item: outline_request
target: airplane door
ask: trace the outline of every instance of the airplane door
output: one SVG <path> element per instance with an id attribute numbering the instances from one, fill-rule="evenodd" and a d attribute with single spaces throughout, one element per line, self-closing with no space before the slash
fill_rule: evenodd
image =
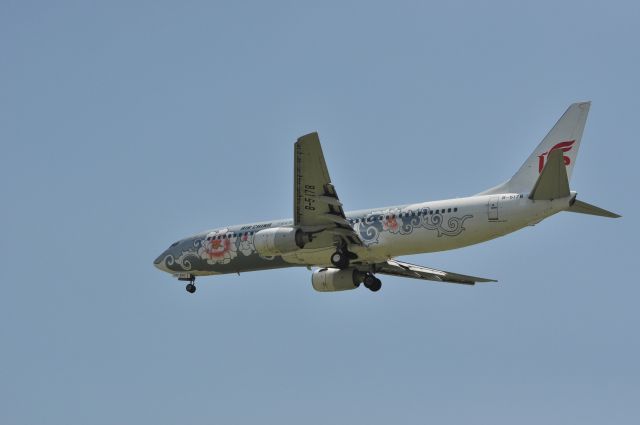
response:
<path id="1" fill-rule="evenodd" d="M 499 197 L 492 197 L 489 199 L 488 208 L 488 219 L 491 221 L 495 221 L 499 219 Z"/>

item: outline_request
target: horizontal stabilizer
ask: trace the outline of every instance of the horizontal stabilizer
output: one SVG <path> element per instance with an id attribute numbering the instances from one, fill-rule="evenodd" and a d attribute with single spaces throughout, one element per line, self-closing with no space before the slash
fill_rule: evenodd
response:
<path id="1" fill-rule="evenodd" d="M 617 214 L 600 208 L 582 201 L 576 200 L 570 207 L 567 211 L 572 212 L 593 215 L 611 218 L 617 218 L 622 217 Z"/>
<path id="2" fill-rule="evenodd" d="M 550 200 L 557 199 L 569 196 L 570 192 L 568 177 L 564 161 L 563 152 L 560 148 L 549 153 L 547 162 L 539 176 L 530 194 L 529 198 L 533 200 Z"/>

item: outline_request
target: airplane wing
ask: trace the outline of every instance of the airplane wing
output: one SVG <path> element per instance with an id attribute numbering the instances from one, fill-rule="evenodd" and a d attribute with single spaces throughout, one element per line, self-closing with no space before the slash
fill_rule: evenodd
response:
<path id="1" fill-rule="evenodd" d="M 345 239 L 350 243 L 361 245 L 362 242 L 346 218 L 342 206 L 335 189 L 331 182 L 317 132 L 313 132 L 299 138 L 294 146 L 294 225 L 299 226 L 312 232 L 329 231 Z"/>
<path id="2" fill-rule="evenodd" d="M 478 282 L 496 282 L 496 280 L 477 277 L 459 274 L 420 266 L 407 263 L 392 259 L 384 263 L 376 263 L 374 272 L 389 275 L 441 282 L 473 285 Z"/>

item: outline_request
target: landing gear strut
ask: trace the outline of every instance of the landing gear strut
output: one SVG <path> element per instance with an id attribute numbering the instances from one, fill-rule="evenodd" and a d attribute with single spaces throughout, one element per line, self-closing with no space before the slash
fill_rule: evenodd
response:
<path id="1" fill-rule="evenodd" d="M 349 257 L 347 251 L 342 249 L 338 249 L 332 254 L 330 259 L 332 264 L 337 268 L 344 269 L 348 268 L 349 264 Z"/>
<path id="2" fill-rule="evenodd" d="M 373 292 L 376 292 L 380 290 L 382 285 L 381 280 L 377 278 L 373 275 L 371 274 L 367 274 L 364 279 L 364 283 L 363 281 L 364 286 Z"/>
<path id="3" fill-rule="evenodd" d="M 189 282 L 186 286 L 186 288 L 185 288 L 187 292 L 192 294 L 196 292 L 195 280 L 195 276 L 189 274 L 182 276 L 178 276 L 178 280 L 183 281 Z"/>

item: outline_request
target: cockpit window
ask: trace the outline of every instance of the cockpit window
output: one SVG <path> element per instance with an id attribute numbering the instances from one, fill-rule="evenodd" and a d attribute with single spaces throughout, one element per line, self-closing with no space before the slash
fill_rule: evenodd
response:
<path id="1" fill-rule="evenodd" d="M 174 247 L 179 244 L 179 241 L 177 241 L 170 245 L 170 248 Z"/>

